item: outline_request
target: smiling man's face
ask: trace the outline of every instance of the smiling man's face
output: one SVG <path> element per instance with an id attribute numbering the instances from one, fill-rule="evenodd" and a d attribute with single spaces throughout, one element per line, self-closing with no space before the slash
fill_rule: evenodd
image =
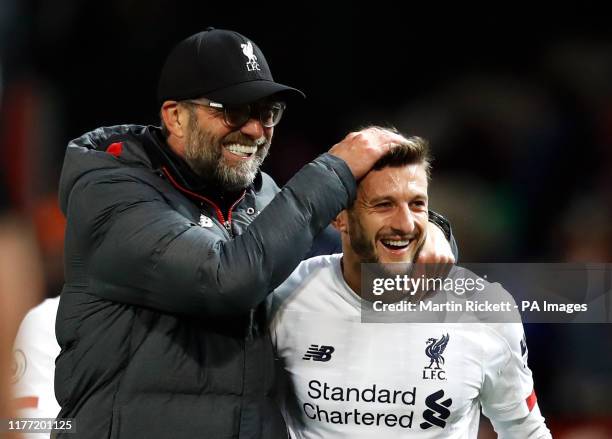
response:
<path id="1" fill-rule="evenodd" d="M 244 189 L 252 183 L 260 167 L 268 153 L 274 129 L 263 127 L 259 120 L 251 119 L 240 128 L 233 130 L 227 127 L 223 122 L 222 114 L 213 109 L 204 109 L 200 107 L 194 107 L 189 109 L 188 131 L 185 144 L 185 160 L 194 171 L 203 178 L 228 191 L 238 191 Z"/>
<path id="2" fill-rule="evenodd" d="M 428 220 L 428 199 L 427 195 L 428 183 L 427 173 L 424 164 L 412 164 L 398 167 L 389 166 L 379 170 L 372 171 L 360 182 L 356 201 L 352 207 L 346 211 L 346 232 L 345 237 L 350 245 L 344 249 L 347 259 L 364 263 L 376 263 L 413 262 L 425 240 Z"/>

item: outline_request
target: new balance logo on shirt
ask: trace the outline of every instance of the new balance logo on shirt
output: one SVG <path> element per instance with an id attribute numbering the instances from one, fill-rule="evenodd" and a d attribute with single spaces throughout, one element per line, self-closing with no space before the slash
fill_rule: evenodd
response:
<path id="1" fill-rule="evenodd" d="M 304 360 L 309 360 L 325 362 L 329 361 L 333 352 L 335 351 L 335 347 L 323 345 L 320 346 L 315 344 L 311 344 L 306 353 L 302 358 Z"/>

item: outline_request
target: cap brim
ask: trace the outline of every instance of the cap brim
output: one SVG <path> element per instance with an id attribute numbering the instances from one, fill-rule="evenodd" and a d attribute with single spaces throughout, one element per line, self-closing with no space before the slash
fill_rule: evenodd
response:
<path id="1" fill-rule="evenodd" d="M 252 80 L 254 81 L 245 82 L 220 89 L 204 94 L 205 98 L 224 104 L 231 105 L 237 105 L 254 102 L 272 95 L 279 94 L 285 95 L 288 97 L 296 97 L 305 98 L 305 94 L 299 90 L 285 85 L 270 81 L 264 80 Z"/>

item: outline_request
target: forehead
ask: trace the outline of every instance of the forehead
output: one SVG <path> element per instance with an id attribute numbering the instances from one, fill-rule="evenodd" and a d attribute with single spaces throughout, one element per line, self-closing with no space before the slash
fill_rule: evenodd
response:
<path id="1" fill-rule="evenodd" d="M 359 184 L 358 193 L 358 197 L 364 201 L 372 200 L 376 198 L 391 197 L 398 198 L 402 197 L 407 198 L 412 198 L 416 196 L 427 196 L 428 181 L 425 167 L 421 164 L 412 164 L 398 167 L 386 167 L 380 170 L 374 170 L 369 172 Z"/>

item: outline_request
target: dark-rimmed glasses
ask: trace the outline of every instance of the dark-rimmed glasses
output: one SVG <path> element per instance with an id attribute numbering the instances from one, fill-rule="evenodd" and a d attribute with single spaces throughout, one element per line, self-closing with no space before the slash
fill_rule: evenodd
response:
<path id="1" fill-rule="evenodd" d="M 251 118 L 257 119 L 261 122 L 262 126 L 268 128 L 273 127 L 278 124 L 281 119 L 286 106 L 283 102 L 260 102 L 252 104 L 248 104 L 231 106 L 201 98 L 196 100 L 187 100 L 186 102 L 193 104 L 212 108 L 223 112 L 224 121 L 227 126 L 233 129 L 239 128 L 246 124 Z"/>

